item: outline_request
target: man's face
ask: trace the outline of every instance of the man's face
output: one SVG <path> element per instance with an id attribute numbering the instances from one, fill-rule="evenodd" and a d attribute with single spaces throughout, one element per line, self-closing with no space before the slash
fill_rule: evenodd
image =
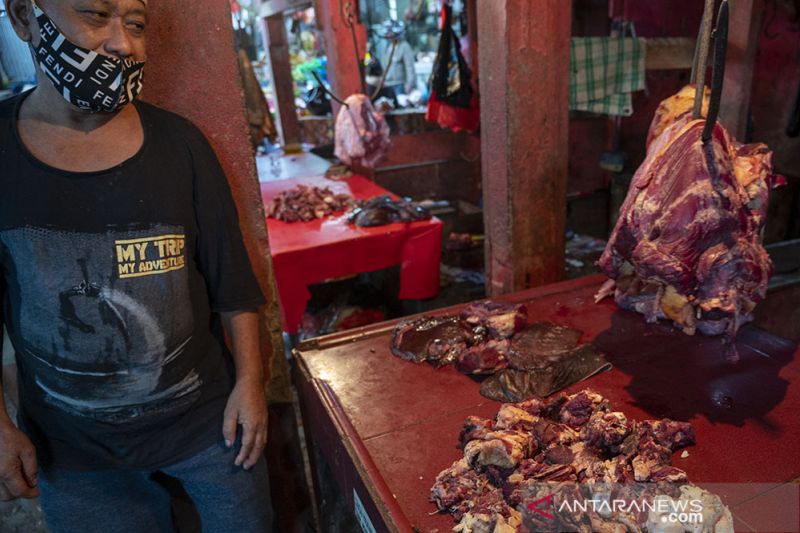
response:
<path id="1" fill-rule="evenodd" d="M 37 4 L 68 39 L 77 45 L 104 55 L 139 61 L 146 60 L 145 31 L 147 20 L 146 0 L 36 0 Z M 39 43 L 38 24 L 31 15 L 33 44 Z"/>

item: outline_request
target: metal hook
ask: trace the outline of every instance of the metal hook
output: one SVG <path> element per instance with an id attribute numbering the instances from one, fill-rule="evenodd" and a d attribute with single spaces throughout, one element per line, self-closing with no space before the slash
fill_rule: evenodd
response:
<path id="1" fill-rule="evenodd" d="M 710 140 L 719 111 L 723 85 L 728 35 L 728 29 L 729 13 L 728 0 L 723 0 L 720 6 L 717 19 L 717 23 L 714 33 L 715 42 L 711 92 L 708 114 L 701 138 L 704 144 Z"/>

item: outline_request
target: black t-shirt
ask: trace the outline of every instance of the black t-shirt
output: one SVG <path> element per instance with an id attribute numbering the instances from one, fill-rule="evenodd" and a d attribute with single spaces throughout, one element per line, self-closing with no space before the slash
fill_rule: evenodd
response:
<path id="1" fill-rule="evenodd" d="M 22 96 L 0 103 L 0 286 L 5 322 L 18 361 L 20 401 L 19 424 L 35 443 L 42 463 L 77 469 L 119 467 L 156 468 L 187 458 L 221 439 L 222 414 L 232 385 L 232 364 L 223 342 L 217 312 L 256 309 L 264 300 L 251 269 L 239 229 L 237 213 L 223 171 L 203 134 L 186 119 L 142 102 L 135 102 L 144 130 L 144 143 L 138 153 L 118 166 L 100 172 L 74 173 L 52 168 L 33 157 L 19 139 L 16 123 Z"/>

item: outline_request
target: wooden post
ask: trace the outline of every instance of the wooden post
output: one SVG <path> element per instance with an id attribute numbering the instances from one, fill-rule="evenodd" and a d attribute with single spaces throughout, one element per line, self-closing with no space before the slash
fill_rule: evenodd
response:
<path id="1" fill-rule="evenodd" d="M 281 142 L 284 146 L 300 142 L 300 127 L 295 105 L 294 86 L 291 69 L 289 49 L 283 14 L 279 13 L 268 17 L 263 17 L 264 41 L 271 74 L 271 81 L 276 101 L 277 112 L 276 117 L 277 128 L 280 134 Z"/>
<path id="2" fill-rule="evenodd" d="M 564 245 L 568 143 L 568 99 L 571 21 L 571 3 L 560 0 L 493 0 L 478 2 L 478 25 L 481 108 L 482 174 L 484 197 L 484 219 L 487 241 L 486 252 L 487 292 L 492 296 L 561 280 L 564 270 Z"/>
<path id="3" fill-rule="evenodd" d="M 321 30 L 324 38 L 325 50 L 327 57 L 327 72 L 332 91 L 336 95 L 343 99 L 353 94 L 362 92 L 359 69 L 359 62 L 356 58 L 351 31 L 346 24 L 345 13 L 349 10 L 357 14 L 358 6 L 358 0 L 315 0 L 314 4 L 316 16 L 317 25 Z M 360 59 L 362 61 L 366 51 L 366 33 L 365 26 L 359 22 L 354 26 Z M 334 117 L 340 105 L 332 101 Z"/>
<path id="4" fill-rule="evenodd" d="M 284 362 L 281 322 L 269 250 L 264 211 L 250 139 L 229 4 L 215 0 L 196 0 L 190 9 L 177 0 L 163 0 L 149 5 L 148 60 L 146 71 L 145 97 L 147 101 L 188 118 L 202 130 L 215 150 L 228 179 L 238 210 L 241 228 L 254 270 L 269 303 L 261 310 L 261 349 L 265 370 L 269 371 L 271 362 Z"/>
<path id="5" fill-rule="evenodd" d="M 729 38 L 725 73 L 719 120 L 739 141 L 744 141 L 749 110 L 755 59 L 763 10 L 763 0 L 729 0 L 730 8 Z"/>

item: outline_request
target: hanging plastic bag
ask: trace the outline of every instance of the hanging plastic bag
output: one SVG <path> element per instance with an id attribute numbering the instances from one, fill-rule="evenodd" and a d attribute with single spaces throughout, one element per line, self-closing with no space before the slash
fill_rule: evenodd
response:
<path id="1" fill-rule="evenodd" d="M 452 7 L 446 4 L 442 7 L 443 25 L 438 48 L 433 67 L 432 80 L 432 90 L 436 95 L 437 100 L 452 106 L 467 108 L 471 106 L 473 93 L 471 82 L 472 74 L 466 61 L 461 53 L 459 40 L 452 27 Z"/>
<path id="2" fill-rule="evenodd" d="M 457 132 L 463 130 L 471 132 L 477 131 L 479 124 L 479 111 L 478 98 L 471 84 L 472 74 L 460 50 L 460 43 L 451 25 L 452 9 L 446 3 L 442 9 L 442 31 L 433 68 L 430 96 L 425 117 L 427 121 L 437 123 L 441 126 Z"/>

